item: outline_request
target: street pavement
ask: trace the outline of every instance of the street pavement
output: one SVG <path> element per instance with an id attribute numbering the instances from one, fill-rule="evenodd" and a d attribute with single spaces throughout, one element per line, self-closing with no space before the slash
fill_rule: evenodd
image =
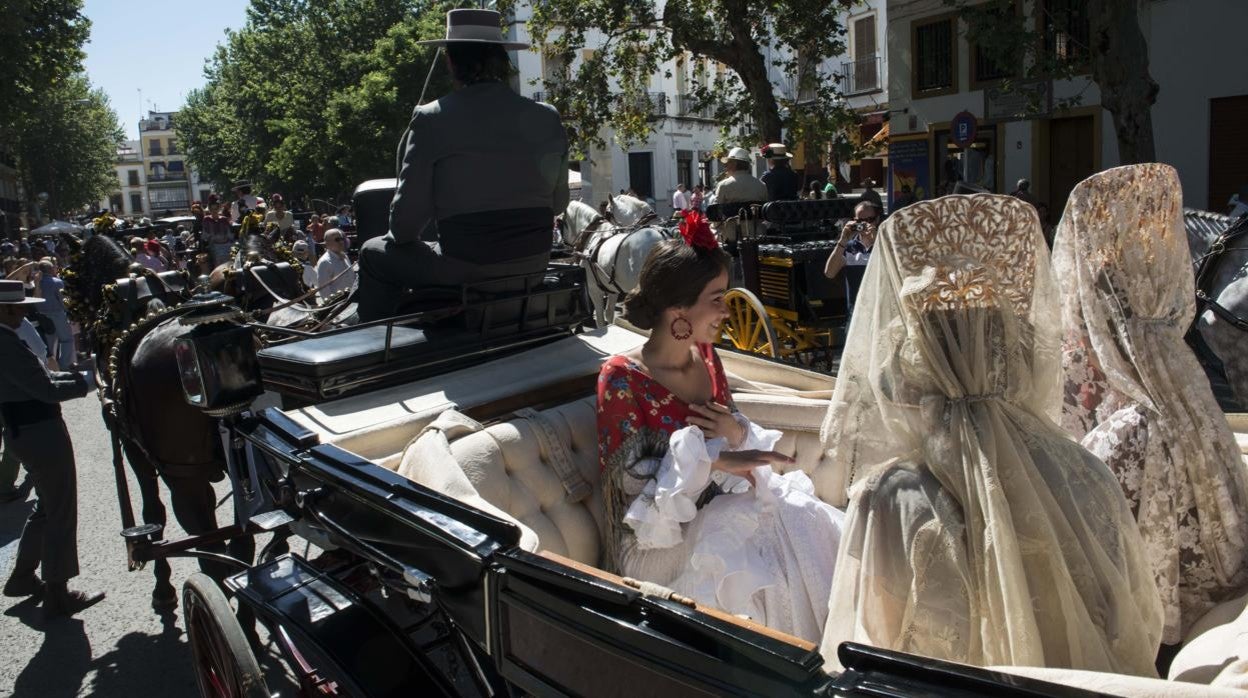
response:
<path id="1" fill-rule="evenodd" d="M 198 694 L 181 609 L 163 618 L 150 609 L 150 597 L 154 579 L 150 568 L 127 572 L 108 433 L 104 426 L 96 396 L 86 398 L 63 403 L 64 417 L 74 443 L 78 475 L 78 536 L 81 575 L 71 582 L 71 588 L 107 592 L 107 599 L 73 618 L 45 623 L 37 601 L 0 598 L 0 696 L 55 698 L 62 696 L 194 696 Z M 0 583 L 8 577 L 24 521 L 34 502 L 33 492 L 28 501 L 0 505 Z M 277 657 L 277 650 L 261 629 L 260 635 L 266 647 L 259 654 L 270 690 L 281 695 L 294 695 L 294 686 Z M 199 567 L 194 559 L 173 559 L 173 581 L 180 594 L 182 581 Z M 184 536 L 170 511 L 166 537 L 174 539 Z M 230 521 L 232 509 L 228 501 L 217 509 L 219 523 Z M 229 480 L 216 484 L 218 500 L 229 494 Z M 141 509 L 132 477 L 130 487 L 136 513 Z"/>

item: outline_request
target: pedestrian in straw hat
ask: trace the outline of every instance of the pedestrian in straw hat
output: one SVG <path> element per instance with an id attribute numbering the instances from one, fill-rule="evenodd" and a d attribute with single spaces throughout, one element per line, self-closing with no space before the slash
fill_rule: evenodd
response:
<path id="1" fill-rule="evenodd" d="M 549 260 L 552 220 L 568 206 L 568 146 L 564 128 L 554 108 L 519 96 L 507 85 L 513 69 L 505 51 L 527 46 L 502 37 L 502 16 L 491 10 L 459 9 L 448 12 L 445 39 L 422 43 L 443 47 L 456 90 L 432 103 L 416 107 L 401 144 L 399 180 L 390 211 L 390 233 L 368 241 L 362 247 L 359 260 L 358 310 L 360 319 L 366 321 L 394 315 L 405 290 L 434 285 L 457 285 L 472 281 L 543 272 Z M 495 172 L 501 176 L 482 177 L 481 172 Z M 437 244 L 427 243 L 436 231 Z"/>
<path id="2" fill-rule="evenodd" d="M 38 499 L 26 523 L 17 550 L 14 569 L 3 588 L 4 596 L 21 597 L 44 594 L 43 608 L 46 617 L 72 615 L 101 601 L 105 595 L 68 590 L 68 580 L 78 575 L 76 470 L 72 443 L 60 411 L 59 402 L 85 396 L 91 387 L 86 374 L 47 371 L 42 361 L 18 336 L 18 330 L 29 309 L 44 299 L 26 297 L 21 281 L 0 279 L 0 366 L 0 408 L 7 445 L 12 447 L 31 476 Z"/>
<path id="3" fill-rule="evenodd" d="M 762 149 L 761 153 L 768 161 L 769 170 L 762 176 L 761 180 L 767 187 L 769 201 L 786 200 L 797 200 L 799 196 L 800 183 L 797 174 L 790 168 L 789 161 L 792 157 L 788 152 L 786 146 L 781 143 L 771 143 Z"/>
<path id="4" fill-rule="evenodd" d="M 733 147 L 721 161 L 724 165 L 726 175 L 716 186 L 714 198 L 727 219 L 719 224 L 717 231 L 730 252 L 735 252 L 740 234 L 740 224 L 737 219 L 737 210 L 732 208 L 730 204 L 764 203 L 769 199 L 766 185 L 750 173 L 752 159 L 749 151 L 741 147 Z"/>

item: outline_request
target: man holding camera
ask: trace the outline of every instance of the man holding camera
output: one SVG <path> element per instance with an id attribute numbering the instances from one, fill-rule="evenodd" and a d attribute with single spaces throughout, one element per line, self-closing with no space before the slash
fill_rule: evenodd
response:
<path id="1" fill-rule="evenodd" d="M 843 271 L 847 292 L 847 302 L 851 312 L 874 244 L 879 222 L 879 210 L 871 201 L 862 201 L 855 207 L 854 218 L 846 222 L 842 229 L 840 236 L 825 265 L 824 275 L 828 278 L 834 278 Z"/>

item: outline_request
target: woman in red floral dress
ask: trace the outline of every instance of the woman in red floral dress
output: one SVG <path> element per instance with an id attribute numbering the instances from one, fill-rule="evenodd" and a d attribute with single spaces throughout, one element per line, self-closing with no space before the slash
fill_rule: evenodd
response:
<path id="1" fill-rule="evenodd" d="M 654 330 L 643 347 L 608 359 L 601 370 L 597 391 L 599 443 L 607 519 L 606 565 L 625 575 L 664 585 L 700 603 L 750 617 L 773 628 L 814 640 L 822 635 L 842 514 L 815 498 L 810 480 L 799 469 L 781 476 L 771 472 L 772 464 L 791 465 L 792 459 L 773 450 L 782 433 L 757 427 L 735 410 L 724 370 L 713 346 L 728 315 L 723 297 L 727 289 L 729 262 L 700 213 L 690 211 L 681 227 L 684 238 L 658 244 L 642 268 L 640 286 L 625 299 L 625 316 L 637 327 Z"/>

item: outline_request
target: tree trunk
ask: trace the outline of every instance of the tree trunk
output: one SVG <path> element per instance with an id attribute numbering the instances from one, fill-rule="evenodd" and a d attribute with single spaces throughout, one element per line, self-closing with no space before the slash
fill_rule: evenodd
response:
<path id="1" fill-rule="evenodd" d="M 1125 165 L 1152 161 L 1156 159 L 1151 113 L 1159 88 L 1148 72 L 1148 45 L 1139 24 L 1138 3 L 1134 0 L 1090 0 L 1088 7 L 1093 78 L 1100 88 L 1102 106 L 1110 112 L 1115 126 L 1120 162 Z"/>
<path id="2" fill-rule="evenodd" d="M 725 21 L 730 31 L 730 41 L 726 43 L 711 40 L 687 31 L 674 30 L 672 34 L 673 47 L 718 60 L 736 72 L 752 99 L 755 131 L 763 143 L 780 142 L 782 134 L 782 122 L 765 60 L 753 37 L 751 24 L 754 20 L 749 11 L 748 3 L 743 0 L 724 0 Z M 684 6 L 669 1 L 664 8 L 664 23 L 670 27 L 681 27 L 680 23 L 670 19 L 670 13 Z"/>

